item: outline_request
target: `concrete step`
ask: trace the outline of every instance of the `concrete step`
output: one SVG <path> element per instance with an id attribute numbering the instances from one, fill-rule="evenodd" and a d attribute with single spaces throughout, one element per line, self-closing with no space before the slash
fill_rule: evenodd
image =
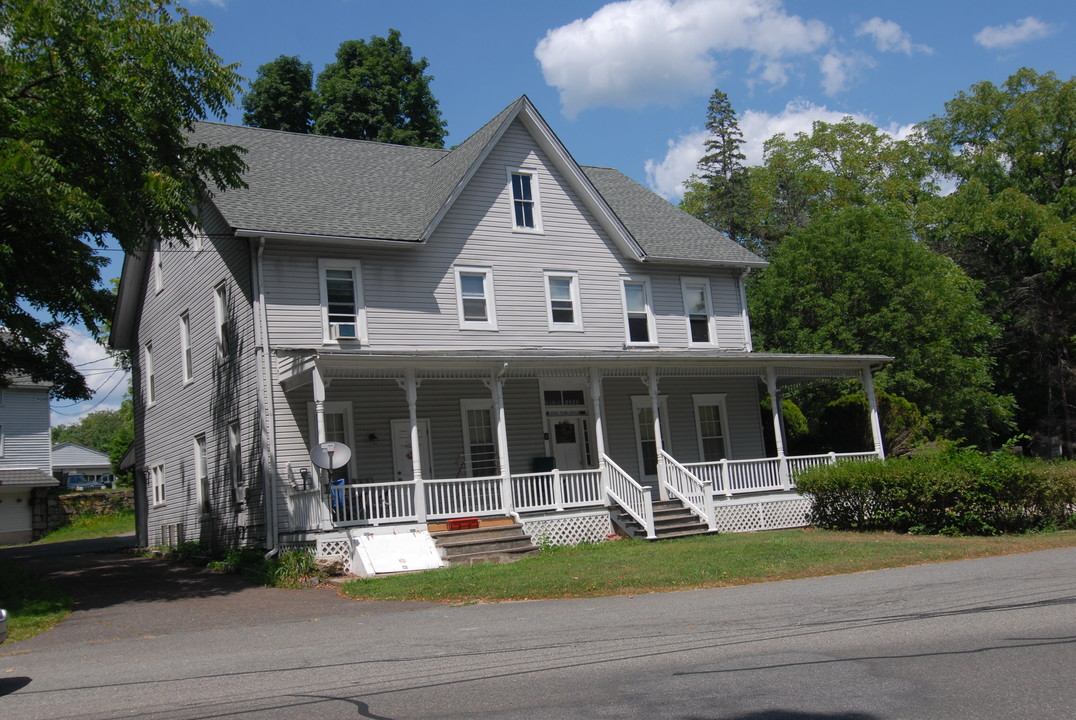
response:
<path id="1" fill-rule="evenodd" d="M 537 553 L 538 549 L 533 543 L 531 537 L 523 532 L 522 524 L 515 524 L 463 530 L 441 531 L 432 532 L 431 535 L 447 565 L 467 565 L 479 562 L 506 562 Z"/>
<path id="2" fill-rule="evenodd" d="M 480 563 L 505 563 L 536 555 L 540 552 L 538 548 L 532 545 L 528 547 L 523 547 L 512 549 L 495 550 L 460 554 L 445 558 L 446 564 L 450 566 L 465 566 Z"/>

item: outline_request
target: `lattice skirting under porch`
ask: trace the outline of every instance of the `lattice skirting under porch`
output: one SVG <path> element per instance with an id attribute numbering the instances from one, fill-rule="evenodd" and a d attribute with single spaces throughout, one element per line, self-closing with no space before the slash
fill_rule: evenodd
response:
<path id="1" fill-rule="evenodd" d="M 344 573 L 349 575 L 353 574 L 352 559 L 353 542 L 350 536 L 345 532 L 320 534 L 316 538 L 316 550 L 315 557 L 319 559 L 338 559 L 342 561 Z"/>
<path id="2" fill-rule="evenodd" d="M 811 507 L 809 499 L 796 495 L 786 497 L 769 499 L 720 501 L 715 503 L 718 532 L 742 532 L 803 527 L 809 524 L 808 517 Z"/>
<path id="3" fill-rule="evenodd" d="M 562 513 L 524 518 L 522 520 L 524 531 L 531 536 L 534 544 L 563 545 L 575 545 L 587 542 L 595 543 L 604 541 L 613 530 L 608 511 L 603 510 L 597 512 L 575 513 Z"/>

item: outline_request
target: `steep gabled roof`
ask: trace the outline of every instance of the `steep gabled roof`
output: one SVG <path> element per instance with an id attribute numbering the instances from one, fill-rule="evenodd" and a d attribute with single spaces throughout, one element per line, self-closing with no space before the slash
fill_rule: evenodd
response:
<path id="1" fill-rule="evenodd" d="M 748 267 L 765 265 L 764 261 L 616 170 L 579 166 L 526 96 L 521 96 L 453 150 L 420 148 L 200 122 L 193 140 L 213 145 L 232 144 L 246 148 L 247 188 L 220 192 L 212 200 L 228 224 L 240 235 L 344 238 L 425 243 L 464 187 L 512 122 L 521 121 L 599 222 L 627 255 L 641 261 L 702 262 Z"/>

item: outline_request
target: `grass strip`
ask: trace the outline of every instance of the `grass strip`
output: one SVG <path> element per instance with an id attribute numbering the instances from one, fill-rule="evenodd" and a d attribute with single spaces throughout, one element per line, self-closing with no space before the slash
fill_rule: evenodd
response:
<path id="1" fill-rule="evenodd" d="M 39 539 L 35 544 L 50 543 L 108 537 L 134 531 L 135 527 L 135 516 L 133 510 L 122 510 L 115 512 L 99 515 L 91 514 L 83 514 L 75 516 L 67 525 L 63 526 Z"/>
<path id="2" fill-rule="evenodd" d="M 51 585 L 20 570 L 10 563 L 0 563 L 0 606 L 7 610 L 9 615 L 8 628 L 8 641 L 12 642 L 27 639 L 51 628 L 66 618 L 72 610 L 73 603 L 71 598 Z"/>
<path id="3" fill-rule="evenodd" d="M 839 574 L 1076 546 L 1076 530 L 993 537 L 916 536 L 891 533 L 860 533 L 804 529 L 737 534 L 706 535 L 658 542 L 625 539 L 601 544 L 544 548 L 540 555 L 504 565 L 484 564 L 355 580 L 342 585 L 342 593 L 350 598 L 373 600 L 415 600 L 460 603 L 611 596 L 721 587 Z"/>

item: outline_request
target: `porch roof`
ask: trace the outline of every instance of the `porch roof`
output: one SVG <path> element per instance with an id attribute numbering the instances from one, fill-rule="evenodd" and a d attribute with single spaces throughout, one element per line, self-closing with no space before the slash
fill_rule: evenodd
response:
<path id="1" fill-rule="evenodd" d="M 531 349 L 511 351 L 404 351 L 388 353 L 373 351 L 346 351 L 318 348 L 277 348 L 276 353 L 281 383 L 288 389 L 306 384 L 315 366 L 325 379 L 400 379 L 410 370 L 420 379 L 487 379 L 494 375 L 505 378 L 581 377 L 598 370 L 603 377 L 634 376 L 653 368 L 663 376 L 746 376 L 763 377 L 771 367 L 782 385 L 824 378 L 850 377 L 894 360 L 888 355 L 834 355 L 767 353 L 694 350 L 646 352 L 624 350 L 598 353 L 584 353 Z"/>

